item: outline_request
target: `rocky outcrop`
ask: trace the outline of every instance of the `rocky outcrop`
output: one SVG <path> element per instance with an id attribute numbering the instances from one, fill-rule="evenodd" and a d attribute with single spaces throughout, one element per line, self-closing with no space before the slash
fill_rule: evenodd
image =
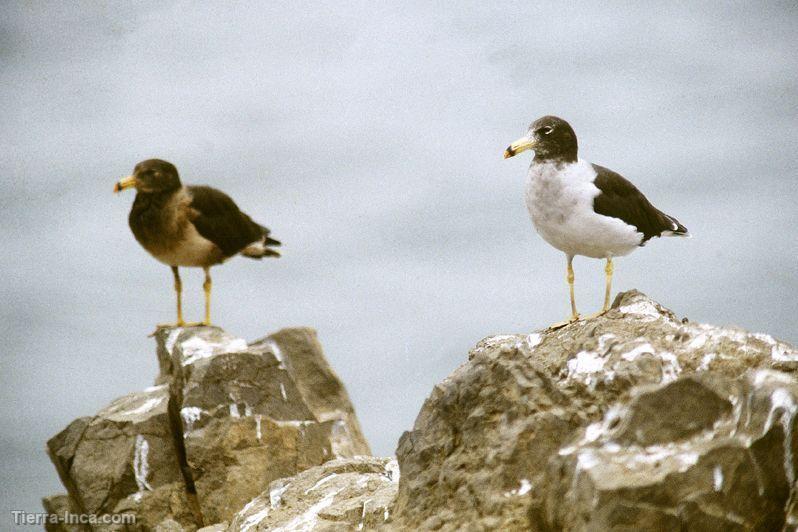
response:
<path id="1" fill-rule="evenodd" d="M 213 327 L 160 329 L 156 334 L 160 373 L 154 387 L 117 399 L 95 416 L 78 419 L 48 442 L 48 451 L 69 494 L 69 500 L 57 499 L 60 509 L 70 505 L 83 514 L 135 514 L 137 530 L 168 529 L 174 525 L 192 531 L 205 524 L 230 520 L 243 506 L 269 486 L 271 482 L 335 458 L 370 453 L 343 385 L 327 363 L 313 331 L 308 329 L 287 329 L 250 344 Z M 46 500 L 54 509 L 56 500 Z"/>
<path id="2" fill-rule="evenodd" d="M 95 526 L 99 530 L 203 531 L 302 530 L 505 530 L 656 530 L 797 530 L 798 522 L 798 350 L 769 336 L 682 320 L 641 293 L 620 293 L 608 314 L 553 330 L 488 337 L 471 350 L 466 362 L 432 390 L 410 431 L 400 437 L 396 460 L 371 457 L 345 389 L 326 362 L 312 330 L 289 329 L 249 344 L 215 328 L 163 329 L 156 336 L 160 373 L 155 386 L 117 400 L 93 417 L 79 418 L 48 442 L 49 451 L 68 493 L 43 500 L 50 513 L 134 514 L 136 526 Z M 79 530 L 55 524 L 47 530 Z"/>
<path id="3" fill-rule="evenodd" d="M 389 521 L 397 488 L 399 470 L 395 460 L 384 458 L 358 457 L 330 461 L 289 478 L 273 482 L 267 491 L 254 499 L 237 514 L 229 525 L 228 532 L 245 530 L 274 531 L 312 530 L 319 531 L 329 531 L 374 529 Z"/>
<path id="4" fill-rule="evenodd" d="M 395 529 L 497 530 L 779 530 L 788 518 L 788 502 L 794 498 L 798 433 L 795 429 L 798 400 L 798 350 L 766 335 L 686 322 L 634 290 L 618 296 L 611 311 L 601 317 L 530 335 L 506 335 L 487 338 L 471 351 L 468 361 L 434 389 L 423 406 L 412 431 L 403 434 L 396 452 L 402 475 L 392 525 Z"/>

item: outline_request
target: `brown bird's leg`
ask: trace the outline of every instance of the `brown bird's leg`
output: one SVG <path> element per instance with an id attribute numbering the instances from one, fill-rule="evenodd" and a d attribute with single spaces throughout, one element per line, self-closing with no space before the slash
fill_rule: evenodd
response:
<path id="1" fill-rule="evenodd" d="M 569 320 L 556 323 L 550 326 L 549 329 L 557 329 L 581 319 L 576 309 L 574 284 L 575 278 L 572 264 L 573 256 L 567 256 L 567 274 L 566 279 L 569 285 L 569 290 L 571 309 L 571 316 Z"/>
<path id="2" fill-rule="evenodd" d="M 174 279 L 174 289 L 176 293 L 176 299 L 177 317 L 176 326 L 183 326 L 185 323 L 183 319 L 182 310 L 182 284 L 177 265 L 171 267 L 173 273 Z"/>
<path id="3" fill-rule="evenodd" d="M 205 318 L 202 324 L 206 326 L 211 326 L 210 310 L 211 296 L 212 282 L 209 271 L 209 267 L 203 267 L 205 275 L 205 280 L 203 284 L 203 287 L 205 295 Z"/>
<path id="4" fill-rule="evenodd" d="M 174 288 L 176 295 L 177 321 L 173 323 L 162 323 L 156 325 L 156 332 L 158 328 L 178 327 L 195 326 L 200 324 L 195 322 L 191 323 L 186 323 L 183 318 L 182 311 L 182 284 L 178 269 L 176 266 L 171 266 L 174 278 Z"/>

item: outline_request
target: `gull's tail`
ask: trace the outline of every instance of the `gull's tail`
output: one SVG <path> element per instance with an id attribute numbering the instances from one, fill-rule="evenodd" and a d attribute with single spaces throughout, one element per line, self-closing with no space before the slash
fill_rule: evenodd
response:
<path id="1" fill-rule="evenodd" d="M 664 213 L 661 213 L 666 229 L 662 231 L 661 236 L 677 236 L 689 238 L 691 237 L 691 235 L 686 227 L 673 217 Z"/>
<path id="2" fill-rule="evenodd" d="M 263 227 L 263 235 L 262 239 L 250 244 L 241 251 L 241 254 L 249 258 L 258 259 L 265 257 L 272 257 L 276 258 L 281 256 L 278 250 L 271 248 L 282 246 L 280 241 L 270 237 L 270 229 Z"/>

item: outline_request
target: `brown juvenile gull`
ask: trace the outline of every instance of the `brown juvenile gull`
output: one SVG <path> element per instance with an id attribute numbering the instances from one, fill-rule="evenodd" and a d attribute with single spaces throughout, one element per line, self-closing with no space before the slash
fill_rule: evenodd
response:
<path id="1" fill-rule="evenodd" d="M 272 246 L 280 246 L 280 242 L 270 237 L 269 229 L 255 222 L 240 210 L 231 198 L 219 190 L 205 186 L 185 186 L 181 184 L 176 167 L 167 161 L 152 159 L 137 164 L 132 175 L 117 181 L 113 192 L 135 187 L 137 192 L 129 217 L 129 225 L 136 239 L 152 256 L 172 269 L 177 300 L 177 322 L 169 325 L 184 326 L 181 298 L 182 288 L 178 267 L 200 267 L 204 269 L 205 319 L 199 324 L 210 325 L 210 304 L 212 283 L 209 268 L 237 254 L 254 259 L 281 256 Z"/>
<path id="2" fill-rule="evenodd" d="M 526 135 L 514 142 L 505 150 L 504 157 L 508 158 L 531 148 L 536 153 L 529 169 L 526 192 L 526 204 L 535 229 L 549 244 L 565 253 L 567 258 L 567 280 L 570 291 L 571 315 L 569 321 L 554 327 L 579 320 L 574 297 L 574 274 L 572 264 L 574 256 L 579 255 L 606 260 L 605 299 L 601 314 L 609 310 L 614 257 L 627 255 L 654 237 L 667 236 L 689 236 L 688 230 L 675 218 L 656 209 L 634 185 L 616 172 L 577 158 L 577 139 L 572 127 L 563 119 L 553 116 L 544 116 L 531 124 Z"/>

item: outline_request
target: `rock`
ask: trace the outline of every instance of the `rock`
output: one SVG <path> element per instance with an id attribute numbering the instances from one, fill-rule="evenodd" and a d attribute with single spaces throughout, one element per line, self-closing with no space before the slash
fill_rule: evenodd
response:
<path id="1" fill-rule="evenodd" d="M 778 529 L 785 523 L 788 500 L 794 500 L 795 462 L 798 451 L 795 426 L 798 350 L 766 335 L 681 321 L 673 314 L 637 291 L 620 294 L 608 314 L 556 330 L 486 338 L 471 351 L 468 361 L 432 390 L 411 430 L 400 438 L 397 455 L 402 474 L 391 529 L 489 530 L 617 530 L 626 529 L 673 530 Z"/>
<path id="2" fill-rule="evenodd" d="M 314 332 L 308 329 L 288 329 L 249 345 L 215 328 L 205 328 L 199 331 L 164 331 L 158 336 L 162 343 L 157 352 L 170 354 L 170 363 L 161 366 L 170 368 L 170 387 L 175 403 L 181 405 L 179 419 L 187 464 L 204 518 L 208 523 L 228 520 L 245 504 L 265 489 L 271 481 L 291 475 L 337 456 L 348 456 L 369 451 L 343 386 L 324 358 Z M 318 387 L 319 397 L 312 394 Z"/>
<path id="3" fill-rule="evenodd" d="M 155 333 L 160 372 L 154 387 L 117 399 L 94 417 L 79 418 L 48 442 L 48 452 L 79 514 L 133 514 L 136 518 L 135 530 L 195 530 L 204 524 L 226 522 L 273 481 L 341 456 L 370 453 L 343 385 L 325 360 L 314 331 L 307 329 L 287 329 L 249 345 L 215 327 L 163 328 Z"/>
<path id="4" fill-rule="evenodd" d="M 180 524 L 174 520 L 169 518 L 155 526 L 154 532 L 183 532 L 184 528 Z"/>
<path id="5" fill-rule="evenodd" d="M 194 521 L 188 507 L 168 420 L 167 407 L 169 400 L 168 387 L 161 385 L 117 399 L 92 418 L 79 418 L 48 442 L 48 451 L 80 514 L 136 513 L 139 526 L 151 528 L 167 517 L 174 517 L 187 525 Z"/>
<path id="6" fill-rule="evenodd" d="M 80 513 L 73 500 L 66 494 L 57 494 L 42 498 L 42 504 L 45 511 L 50 517 L 55 516 L 61 520 L 54 522 L 49 522 L 44 525 L 47 532 L 81 532 L 80 526 L 67 523 L 64 518 L 66 515 Z"/>
<path id="7" fill-rule="evenodd" d="M 281 360 L 306 404 L 317 420 L 322 422 L 333 421 L 332 440 L 332 449 L 335 456 L 344 457 L 371 454 L 345 387 L 325 358 L 315 331 L 305 328 L 282 329 L 270 336 L 258 341 L 254 345 L 263 346 Z"/>
<path id="8" fill-rule="evenodd" d="M 252 500 L 235 516 L 227 530 L 231 532 L 245 530 L 281 531 L 300 530 L 326 531 L 375 529 L 390 520 L 398 479 L 398 468 L 395 460 L 386 458 L 359 457 L 346 459 L 337 459 L 309 469 L 293 477 L 273 481 L 268 489 Z"/>
<path id="9" fill-rule="evenodd" d="M 798 521 L 798 350 L 767 335 L 686 322 L 637 291 L 620 294 L 608 314 L 551 331 L 488 337 L 471 350 L 466 362 L 432 390 L 410 431 L 400 437 L 397 461 L 365 456 L 370 453 L 345 389 L 326 361 L 312 329 L 288 329 L 249 344 L 214 327 L 161 329 L 156 335 L 160 373 L 154 387 L 118 399 L 95 416 L 79 418 L 48 442 L 48 451 L 68 493 L 43 499 L 48 513 L 123 514 L 136 518 L 136 525 L 98 525 L 95 530 L 219 531 L 260 530 L 578 530 L 796 530 Z M 47 530 L 70 532 L 77 529 L 54 523 Z"/>
<path id="10" fill-rule="evenodd" d="M 549 468 L 549 477 L 545 483 L 547 520 L 556 527 L 569 530 L 609 530 L 638 523 L 648 523 L 652 529 L 680 528 L 691 530 L 779 530 L 785 524 L 785 509 L 796 474 L 797 463 L 792 459 L 798 451 L 797 411 L 798 407 L 798 380 L 778 372 L 759 369 L 738 380 L 712 375 L 687 376 L 659 387 L 646 386 L 634 390 L 628 404 L 609 412 L 603 421 L 587 428 L 582 440 L 574 446 L 561 449 Z M 704 410 L 694 400 L 705 398 L 709 408 Z M 659 416 L 649 408 L 653 401 L 659 405 Z"/>
<path id="11" fill-rule="evenodd" d="M 199 529 L 197 532 L 223 532 L 227 530 L 228 526 L 228 522 L 219 523 Z"/>

